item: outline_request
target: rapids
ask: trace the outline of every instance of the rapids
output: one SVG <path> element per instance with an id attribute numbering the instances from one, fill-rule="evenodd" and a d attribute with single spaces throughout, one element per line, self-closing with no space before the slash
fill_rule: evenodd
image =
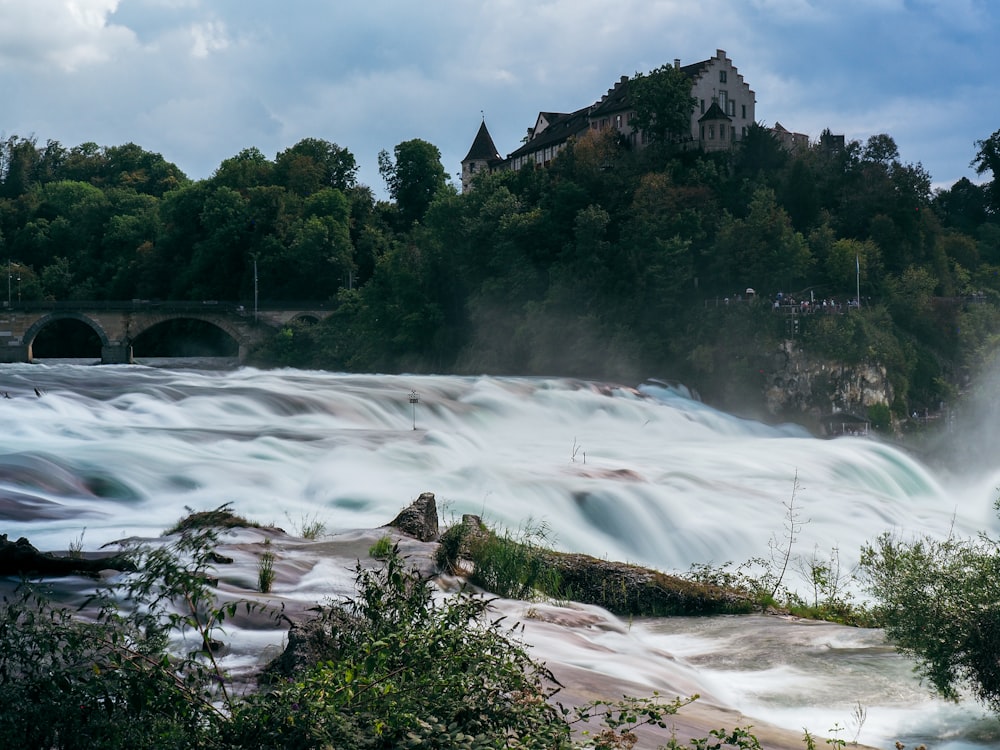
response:
<path id="1" fill-rule="evenodd" d="M 864 438 L 816 439 L 795 425 L 770 426 L 721 413 L 692 398 L 684 388 L 652 383 L 631 387 L 554 378 L 348 375 L 314 371 L 205 371 L 145 366 L 0 365 L 0 533 L 27 537 L 40 550 L 59 551 L 81 543 L 87 551 L 126 537 L 156 537 L 191 509 L 204 511 L 229 502 L 238 514 L 294 532 L 309 521 L 321 521 L 332 534 L 381 526 L 424 490 L 434 492 L 446 524 L 469 512 L 515 532 L 545 533 L 548 546 L 675 571 L 767 556 L 771 540 L 781 541 L 792 499 L 800 525 L 795 554 L 827 556 L 835 549 L 845 572 L 856 563 L 861 545 L 885 530 L 901 536 L 994 533 L 997 525 L 993 504 L 998 478 L 987 470 L 959 484 L 889 444 Z M 800 729 L 817 684 L 837 682 L 833 671 L 806 677 L 802 666 L 767 666 L 785 647 L 761 647 L 754 655 L 714 662 L 711 657 L 733 634 L 717 621 L 639 624 L 632 637 L 682 657 L 718 683 L 731 706 Z M 952 714 L 915 686 L 907 664 L 890 652 L 874 633 L 848 651 L 870 651 L 902 670 L 906 696 L 877 718 L 869 707 L 867 742 L 903 738 L 910 722 L 946 713 L 935 747 L 952 728 Z M 851 703 L 835 717 L 822 712 L 818 721 L 846 723 Z M 806 582 L 791 572 L 788 584 L 801 590 Z M 748 644 L 768 641 L 755 626 Z M 976 710 L 960 706 L 958 717 L 978 716 Z"/>

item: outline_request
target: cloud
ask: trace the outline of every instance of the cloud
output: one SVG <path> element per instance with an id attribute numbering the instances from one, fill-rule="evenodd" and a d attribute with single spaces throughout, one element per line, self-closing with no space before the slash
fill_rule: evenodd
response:
<path id="1" fill-rule="evenodd" d="M 135 38 L 129 29 L 109 22 L 109 18 L 118 6 L 118 0 L 33 0 L 29 3 L 7 0 L 0 3 L 0 69 L 36 69 L 47 70 L 54 67 L 65 72 L 74 72 L 83 67 L 112 60 L 122 52 L 134 46 Z"/>

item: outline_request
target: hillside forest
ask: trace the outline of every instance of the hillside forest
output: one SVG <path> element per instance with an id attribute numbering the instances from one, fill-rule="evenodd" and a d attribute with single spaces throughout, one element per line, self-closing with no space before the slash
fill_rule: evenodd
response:
<path id="1" fill-rule="evenodd" d="M 565 375 L 636 382 L 650 376 L 694 383 L 709 401 L 758 392 L 765 361 L 781 340 L 793 335 L 806 350 L 848 363 L 878 362 L 888 369 L 896 395 L 892 410 L 901 416 L 952 398 L 994 353 L 1000 326 L 1000 130 L 969 146 L 972 165 L 991 180 L 976 184 L 966 178 L 937 191 L 922 164 L 903 163 L 890 134 L 842 143 L 828 132 L 808 147 L 788 151 L 760 124 L 733 151 L 710 153 L 681 148 L 667 138 L 635 151 L 612 134 L 593 132 L 570 143 L 548 168 L 479 174 L 472 190 L 461 195 L 449 182 L 437 146 L 419 139 L 403 142 L 378 157 L 389 201 L 357 182 L 355 156 L 333 142 L 310 137 L 269 158 L 252 146 L 223 161 L 208 179 L 191 180 L 164 157 L 137 146 L 64 145 L 13 135 L 0 142 L 0 258 L 8 264 L 8 300 L 222 300 L 252 303 L 256 276 L 260 304 L 310 300 L 330 305 L 335 313 L 318 325 L 287 328 L 255 356 L 257 363 L 354 371 Z M 791 328 L 787 312 L 798 310 L 811 309 Z"/>

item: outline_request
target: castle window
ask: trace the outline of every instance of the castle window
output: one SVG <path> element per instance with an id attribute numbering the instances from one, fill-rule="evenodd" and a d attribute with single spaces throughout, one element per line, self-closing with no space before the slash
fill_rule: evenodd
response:
<path id="1" fill-rule="evenodd" d="M 719 75 L 719 82 L 722 83 L 726 83 L 727 81 L 727 71 L 723 70 L 720 70 Z"/>
<path id="2" fill-rule="evenodd" d="M 622 125 L 622 117 L 619 113 L 619 115 L 616 115 L 616 129 L 620 129 Z"/>
<path id="3" fill-rule="evenodd" d="M 700 113 L 703 114 L 705 113 L 705 100 L 701 98 L 700 103 Z"/>
<path id="4" fill-rule="evenodd" d="M 724 140 L 726 136 L 726 128 L 725 124 L 720 124 L 719 129 L 719 135 L 721 140 Z"/>
<path id="5" fill-rule="evenodd" d="M 746 106 L 744 103 L 742 106 L 741 104 L 742 119 L 746 119 L 747 116 L 746 111 Z"/>
<path id="6" fill-rule="evenodd" d="M 727 114 L 731 116 L 735 116 L 735 101 L 729 99 L 728 104 L 728 109 Z"/>
<path id="7" fill-rule="evenodd" d="M 714 140 L 715 136 L 715 126 L 711 124 L 709 126 L 709 138 L 710 140 Z"/>

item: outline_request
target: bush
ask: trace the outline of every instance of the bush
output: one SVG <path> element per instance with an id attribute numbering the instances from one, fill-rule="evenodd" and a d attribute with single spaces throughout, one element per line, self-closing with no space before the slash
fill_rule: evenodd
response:
<path id="1" fill-rule="evenodd" d="M 212 529 L 188 528 L 174 543 L 158 548 L 138 547 L 128 550 L 140 571 L 100 591 L 91 603 L 89 622 L 65 607 L 56 607 L 25 585 L 0 608 L 0 746 L 70 750 L 96 748 L 350 748 L 358 750 L 419 747 L 456 749 L 517 748 L 524 750 L 619 749 L 632 747 L 640 724 L 667 728 L 667 717 L 698 697 L 662 701 L 659 697 L 596 701 L 569 710 L 552 701 L 558 687 L 547 667 L 531 659 L 513 627 L 493 618 L 487 598 L 460 594 L 438 601 L 430 582 L 407 569 L 395 546 L 379 569 L 356 568 L 357 598 L 322 612 L 306 659 L 287 658 L 266 690 L 235 698 L 213 654 L 220 625 L 246 603 L 216 604 L 210 572 L 216 538 Z M 751 734 L 738 729 L 731 736 L 719 730 L 710 735 L 755 748 Z M 194 634 L 196 646 L 187 653 L 176 653 L 177 635 Z M 707 739 L 693 740 L 691 747 L 710 747 Z M 686 748 L 670 739 L 673 750 Z"/>
<path id="2" fill-rule="evenodd" d="M 344 605 L 350 617 L 335 618 L 340 630 L 317 664 L 266 694 L 252 696 L 238 706 L 226 731 L 226 743 L 241 747 L 315 747 L 394 748 L 423 746 L 455 748 L 492 747 L 567 747 L 570 729 L 556 708 L 547 702 L 557 688 L 547 669 L 531 660 L 511 629 L 490 618 L 487 599 L 476 596 L 456 596 L 436 604 L 430 583 L 408 570 L 394 548 L 380 569 L 357 568 L 358 598 Z"/>
<path id="3" fill-rule="evenodd" d="M 942 696 L 956 701 L 963 688 L 968 688 L 981 702 L 1000 713 L 1000 604 L 1000 556 L 996 542 L 990 539 L 964 540 L 954 538 L 938 541 L 925 538 L 907 544 L 885 534 L 862 550 L 861 568 L 868 589 L 878 604 L 878 614 L 888 636 L 902 652 L 917 657 L 920 672 Z"/>

